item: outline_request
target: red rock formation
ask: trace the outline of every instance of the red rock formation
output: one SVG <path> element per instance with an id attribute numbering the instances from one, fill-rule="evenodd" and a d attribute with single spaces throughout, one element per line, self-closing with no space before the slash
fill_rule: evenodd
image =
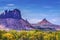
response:
<path id="1" fill-rule="evenodd" d="M 44 18 L 41 22 L 40 22 L 37 24 L 44 25 L 54 25 L 48 21 Z"/>
<path id="2" fill-rule="evenodd" d="M 60 25 L 53 24 L 48 21 L 44 18 L 42 21 L 37 23 L 38 24 L 35 24 L 31 25 L 34 26 L 36 28 L 43 28 L 48 29 L 49 28 L 58 30 L 59 28 L 60 30 Z"/>

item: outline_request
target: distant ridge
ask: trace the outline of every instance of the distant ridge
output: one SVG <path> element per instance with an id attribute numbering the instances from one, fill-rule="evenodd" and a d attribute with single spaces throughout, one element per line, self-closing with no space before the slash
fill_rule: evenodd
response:
<path id="1" fill-rule="evenodd" d="M 36 24 L 32 24 L 32 26 L 38 29 L 49 30 L 60 30 L 60 25 L 53 24 L 47 20 L 46 19 L 45 17 L 44 19 Z"/>

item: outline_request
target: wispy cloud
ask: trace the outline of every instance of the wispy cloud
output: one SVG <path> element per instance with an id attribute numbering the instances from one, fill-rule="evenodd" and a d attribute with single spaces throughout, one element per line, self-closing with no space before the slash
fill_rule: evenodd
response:
<path id="1" fill-rule="evenodd" d="M 55 24 L 59 24 L 60 26 L 60 18 L 52 18 L 54 19 L 50 19 L 50 23 L 51 22 Z"/>
<path id="2" fill-rule="evenodd" d="M 7 4 L 1 8 L 3 8 L 3 10 L 9 9 L 12 9 L 16 8 L 15 4 L 11 4 L 13 3 L 9 4 Z"/>
<path id="3" fill-rule="evenodd" d="M 15 6 L 15 4 L 7 4 L 7 6 Z"/>
<path id="4" fill-rule="evenodd" d="M 49 12 L 59 12 L 60 10 L 49 10 Z"/>
<path id="5" fill-rule="evenodd" d="M 28 21 L 33 24 L 33 23 L 37 23 L 41 21 L 41 19 L 35 19 L 37 18 L 33 19 L 29 19 Z"/>
<path id="6" fill-rule="evenodd" d="M 52 6 L 41 6 L 44 8 L 52 8 Z"/>

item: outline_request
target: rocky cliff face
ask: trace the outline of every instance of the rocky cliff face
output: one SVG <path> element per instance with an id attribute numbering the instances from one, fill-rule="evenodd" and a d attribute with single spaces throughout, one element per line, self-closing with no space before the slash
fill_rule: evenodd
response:
<path id="1" fill-rule="evenodd" d="M 15 9 L 13 10 L 8 10 L 10 11 L 6 10 L 5 11 L 5 12 L 0 15 L 0 20 L 2 17 L 2 19 L 6 18 L 4 19 L 8 18 L 19 19 L 23 18 L 21 16 L 21 11 L 17 10 L 19 9 Z"/>
<path id="2" fill-rule="evenodd" d="M 21 16 L 21 11 L 17 9 L 15 9 L 11 11 L 9 10 L 10 11 L 5 10 L 5 12 L 0 15 L 0 25 L 3 25 L 4 27 L 5 28 L 17 30 L 28 30 L 32 29 L 32 27 L 28 21 L 24 20 Z"/>

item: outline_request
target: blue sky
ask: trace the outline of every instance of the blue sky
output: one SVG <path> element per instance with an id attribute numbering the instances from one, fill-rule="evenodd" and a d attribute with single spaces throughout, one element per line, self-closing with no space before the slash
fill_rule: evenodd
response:
<path id="1" fill-rule="evenodd" d="M 22 17 L 25 19 L 26 19 L 31 23 L 36 23 L 40 21 L 45 18 L 51 22 L 51 23 L 55 24 L 59 24 L 60 26 L 60 0 L 0 0 L 0 13 L 4 10 L 8 9 L 12 9 L 17 8 L 21 10 Z"/>

